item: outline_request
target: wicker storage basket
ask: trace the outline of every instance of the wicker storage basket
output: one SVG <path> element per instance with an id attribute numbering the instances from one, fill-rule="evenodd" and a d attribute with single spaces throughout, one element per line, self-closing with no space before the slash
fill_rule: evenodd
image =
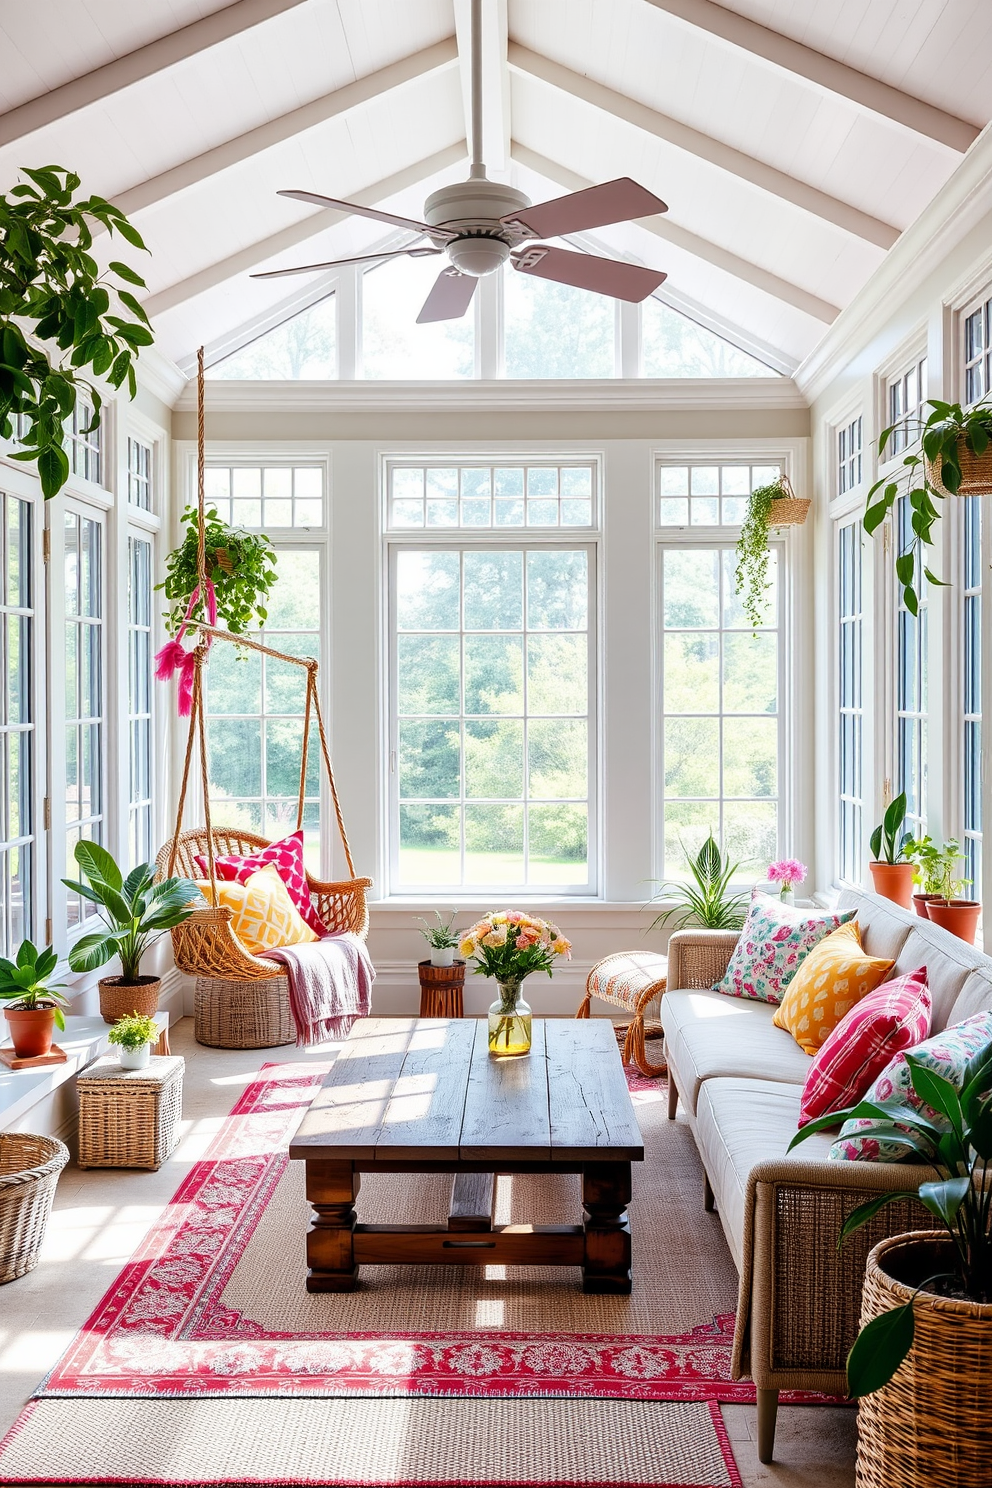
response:
<path id="1" fill-rule="evenodd" d="M 196 979 L 194 1004 L 195 1038 L 199 1043 L 212 1047 L 232 1049 L 268 1048 L 296 1042 L 296 1030 L 290 1007 L 288 979 L 285 974 L 274 974 L 263 980 L 238 980 L 200 976 Z"/>
<path id="2" fill-rule="evenodd" d="M 112 1025 L 121 1018 L 133 1015 L 152 1017 L 157 1013 L 161 986 L 160 977 L 143 977 L 137 984 L 124 984 L 120 977 L 103 978 L 99 983 L 99 998 L 100 1012 L 105 1022 Z"/>
<path id="3" fill-rule="evenodd" d="M 138 1070 L 123 1069 L 115 1055 L 105 1055 L 77 1077 L 79 1104 L 79 1143 L 78 1164 L 80 1168 L 118 1167 L 157 1170 L 176 1147 L 180 1134 L 184 1061 L 181 1056 L 153 1057 L 148 1066 Z"/>
<path id="4" fill-rule="evenodd" d="M 981 455 L 976 455 L 963 439 L 959 438 L 957 448 L 958 458 L 961 470 L 961 481 L 957 495 L 962 497 L 992 494 L 992 446 Z M 941 467 L 926 459 L 925 463 L 927 478 L 938 492 L 946 496 L 953 495 L 943 485 L 941 477 Z"/>
<path id="5" fill-rule="evenodd" d="M 457 960 L 449 967 L 434 967 L 428 958 L 418 963 L 420 987 L 420 1017 L 453 1018 L 463 1016 L 463 991 L 466 968 L 465 960 Z"/>
<path id="6" fill-rule="evenodd" d="M 800 498 L 790 495 L 772 500 L 769 510 L 768 527 L 776 527 L 805 524 L 812 500 L 806 498 Z"/>
<path id="7" fill-rule="evenodd" d="M 69 1159 L 66 1145 L 56 1138 L 0 1131 L 0 1283 L 7 1283 L 27 1273 L 35 1267 L 43 1240 L 59 1176 Z"/>
<path id="8" fill-rule="evenodd" d="M 987 1481 L 992 1457 L 992 1414 L 988 1405 L 992 1384 L 992 1305 L 945 1298 L 923 1291 L 915 1300 L 915 1336 L 912 1350 L 888 1385 L 859 1401 L 859 1435 L 856 1482 L 859 1488 L 967 1488 Z M 915 1288 L 889 1276 L 888 1269 L 912 1269 L 922 1277 L 948 1270 L 950 1241 L 944 1234 L 923 1231 L 894 1236 L 880 1242 L 868 1255 L 863 1294 L 862 1326 L 879 1315 L 909 1301 Z"/>

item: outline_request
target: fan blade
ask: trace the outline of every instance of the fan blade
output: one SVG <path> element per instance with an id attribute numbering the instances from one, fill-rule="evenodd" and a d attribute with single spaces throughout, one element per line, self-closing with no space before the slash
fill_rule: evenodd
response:
<path id="1" fill-rule="evenodd" d="M 281 190 L 276 193 L 281 196 L 365 217 L 417 232 L 422 235 L 428 234 L 449 239 L 456 235 L 443 229 L 434 229 L 423 223 L 399 215 L 341 200 L 304 190 Z"/>
<path id="2" fill-rule="evenodd" d="M 441 271 L 430 292 L 417 318 L 417 324 L 422 324 L 459 318 L 463 316 L 470 305 L 478 280 L 472 276 L 462 274 L 452 266 Z"/>
<path id="3" fill-rule="evenodd" d="M 628 177 L 621 177 L 505 216 L 501 220 L 505 225 L 522 229 L 531 237 L 557 237 L 579 231 L 665 212 L 668 206 L 652 193 Z"/>
<path id="4" fill-rule="evenodd" d="M 333 268 L 342 265 L 366 262 L 381 262 L 402 256 L 421 257 L 440 255 L 444 250 L 439 248 L 415 247 L 376 254 L 369 254 L 343 258 L 328 262 L 305 265 L 279 270 L 252 273 L 249 277 L 261 279 L 271 279 Z"/>
<path id="5" fill-rule="evenodd" d="M 522 272 L 627 301 L 642 302 L 667 278 L 667 274 L 622 261 L 617 261 L 543 245 L 535 245 L 518 251 L 510 257 L 514 268 Z"/>

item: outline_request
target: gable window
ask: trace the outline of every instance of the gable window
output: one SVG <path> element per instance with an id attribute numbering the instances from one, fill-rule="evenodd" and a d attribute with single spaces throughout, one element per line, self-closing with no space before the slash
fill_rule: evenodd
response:
<path id="1" fill-rule="evenodd" d="M 862 570 L 863 530 L 860 521 L 854 520 L 838 527 L 838 593 L 838 782 L 839 804 L 838 829 L 838 871 L 841 881 L 856 884 L 861 882 L 863 845 L 863 623 Z"/>
<path id="2" fill-rule="evenodd" d="M 916 420 L 926 399 L 927 381 L 927 358 L 924 356 L 903 373 L 888 382 L 887 403 L 887 425 L 894 429 L 885 447 L 885 458 L 893 458 L 904 451 L 915 439 Z"/>
<path id="3" fill-rule="evenodd" d="M 503 279 L 505 374 L 508 378 L 566 379 L 611 378 L 616 375 L 616 303 L 610 298 L 506 269 Z"/>
<path id="4" fill-rule="evenodd" d="M 471 303 L 462 317 L 417 325 L 417 317 L 443 266 L 444 260 L 399 258 L 364 271 L 361 281 L 362 327 L 362 372 L 365 378 L 381 380 L 426 379 L 466 379 L 475 376 L 475 305 Z"/>
<path id="5" fill-rule="evenodd" d="M 84 395 L 78 394 L 72 415 L 69 439 L 69 458 L 72 473 L 96 484 L 101 484 L 102 470 L 103 424 L 93 426 L 94 408 Z"/>
<path id="6" fill-rule="evenodd" d="M 987 300 L 964 317 L 964 401 L 966 405 L 975 403 L 992 391 L 992 314 L 992 300 Z"/>
<path id="7" fill-rule="evenodd" d="M 137 439 L 129 437 L 127 442 L 128 452 L 128 501 L 142 510 L 152 511 L 152 465 L 153 451 L 149 445 Z"/>
<path id="8" fill-rule="evenodd" d="M 838 494 L 842 494 L 857 487 L 862 482 L 862 451 L 863 419 L 860 415 L 837 431 L 838 483 Z"/>
<path id="9" fill-rule="evenodd" d="M 653 378 L 674 378 L 772 377 L 780 374 L 704 326 L 697 324 L 653 295 L 641 303 L 641 374 Z"/>
<path id="10" fill-rule="evenodd" d="M 3 569 L 0 591 L 0 662 L 3 672 L 3 688 L 0 697 L 0 763 L 3 785 L 0 795 L 0 953 L 8 956 L 21 939 L 32 936 L 34 924 L 33 887 L 34 824 L 32 807 L 35 736 L 31 686 L 34 637 L 34 580 L 32 560 L 32 509 L 30 503 L 6 494 L 0 497 L 0 547 Z"/>
<path id="11" fill-rule="evenodd" d="M 327 380 L 337 377 L 336 314 L 336 297 L 332 294 L 261 335 L 211 366 L 206 375 L 211 378 L 237 380 Z"/>

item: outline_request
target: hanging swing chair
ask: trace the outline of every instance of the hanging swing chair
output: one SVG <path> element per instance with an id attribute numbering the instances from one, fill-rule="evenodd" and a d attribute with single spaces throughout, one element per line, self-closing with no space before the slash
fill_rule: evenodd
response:
<path id="1" fill-rule="evenodd" d="M 213 641 L 233 644 L 306 670 L 306 688 L 296 830 L 302 828 L 311 721 L 316 722 L 321 752 L 350 878 L 339 882 L 324 882 L 306 874 L 315 911 L 331 935 L 348 931 L 364 939 L 368 929 L 367 891 L 373 880 L 356 875 L 335 781 L 319 702 L 317 660 L 293 656 L 209 624 L 188 620 L 186 627 L 200 635 L 192 655 L 189 724 L 174 836 L 156 857 L 160 877 L 178 873 L 197 880 L 204 876 L 196 857 L 206 861 L 213 900 L 217 898 L 216 858 L 226 855 L 248 856 L 271 845 L 268 839 L 243 828 L 213 825 L 211 817 L 202 674 Z M 261 1048 L 294 1042 L 297 1036 L 290 1009 L 288 982 L 283 966 L 249 951 L 233 931 L 231 909 L 213 905 L 197 910 L 171 933 L 177 969 L 196 978 L 195 1003 L 195 1035 L 198 1043 L 227 1048 Z M 205 596 L 208 590 L 204 533 L 204 402 L 203 351 L 199 352 L 198 413 L 199 592 Z M 198 742 L 204 826 L 184 831 L 182 826 L 194 748 Z"/>

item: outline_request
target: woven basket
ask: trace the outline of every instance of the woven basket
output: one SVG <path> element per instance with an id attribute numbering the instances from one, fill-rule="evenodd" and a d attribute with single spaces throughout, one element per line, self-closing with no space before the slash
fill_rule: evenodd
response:
<path id="1" fill-rule="evenodd" d="M 420 1017 L 453 1018 L 463 1016 L 463 991 L 466 969 L 465 960 L 456 960 L 451 967 L 434 967 L 429 959 L 418 962 L 420 988 Z"/>
<path id="2" fill-rule="evenodd" d="M 266 1048 L 295 1043 L 296 1031 L 290 1007 L 288 979 L 285 974 L 274 974 L 264 979 L 236 980 L 225 978 L 197 977 L 195 985 L 194 1012 L 194 1031 L 197 1042 L 212 1047 L 231 1049 Z"/>
<path id="3" fill-rule="evenodd" d="M 988 1481 L 989 1464 L 992 1459 L 992 1412 L 988 1409 L 992 1381 L 992 1306 L 920 1293 L 914 1306 L 915 1336 L 912 1350 L 888 1385 L 859 1401 L 859 1435 L 856 1482 L 859 1488 L 959 1488 Z M 924 1231 L 894 1236 L 880 1242 L 868 1255 L 863 1294 L 861 1325 L 910 1300 L 915 1288 L 888 1275 L 890 1268 L 924 1277 L 949 1269 L 951 1242 L 941 1233 Z"/>
<path id="4" fill-rule="evenodd" d="M 27 1273 L 35 1267 L 42 1244 L 59 1176 L 69 1159 L 68 1148 L 59 1139 L 19 1133 L 0 1132 L 0 1283 L 7 1283 Z"/>
<path id="5" fill-rule="evenodd" d="M 992 446 L 980 455 L 974 453 L 963 438 L 958 438 L 957 453 L 961 471 L 961 482 L 957 493 L 951 493 L 944 486 L 941 479 L 942 459 L 939 466 L 926 459 L 925 464 L 927 479 L 939 493 L 945 496 L 980 496 L 992 494 Z"/>
<path id="6" fill-rule="evenodd" d="M 119 976 L 102 979 L 99 983 L 99 1002 L 101 1015 L 107 1024 L 113 1024 L 122 1018 L 134 1015 L 152 1017 L 157 1013 L 162 979 L 155 977 L 145 977 L 137 984 L 125 984 Z"/>
<path id="7" fill-rule="evenodd" d="M 772 500 L 769 510 L 768 527 L 778 527 L 805 524 L 811 504 L 811 499 L 792 496 L 785 496 Z"/>
<path id="8" fill-rule="evenodd" d="M 184 1060 L 178 1056 L 156 1057 L 142 1071 L 125 1070 L 114 1056 L 104 1056 L 79 1077 L 77 1088 L 79 1099 L 78 1165 L 81 1169 L 102 1168 L 131 1168 L 157 1170 L 179 1143 L 181 1122 Z"/>

